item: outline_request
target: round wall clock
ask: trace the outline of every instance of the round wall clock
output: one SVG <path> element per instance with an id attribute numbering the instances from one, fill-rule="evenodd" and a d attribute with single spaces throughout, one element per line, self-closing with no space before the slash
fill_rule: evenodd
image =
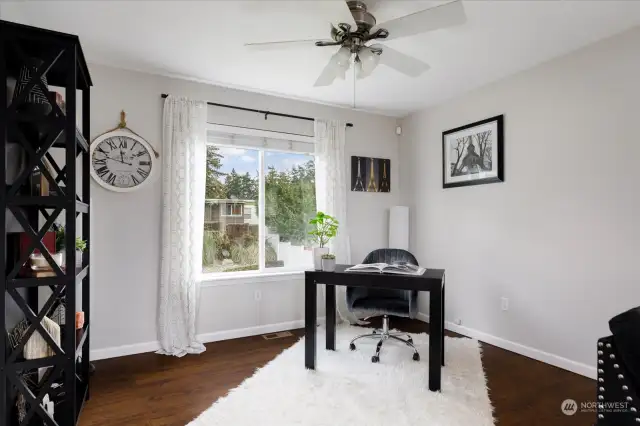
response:
<path id="1" fill-rule="evenodd" d="M 147 184 L 153 176 L 157 166 L 154 162 L 155 157 L 153 148 L 143 139 L 137 135 L 123 129 L 118 129 L 96 137 L 91 146 L 90 151 L 91 163 L 90 172 L 96 182 L 106 189 L 119 192 L 129 192 L 140 188 Z"/>

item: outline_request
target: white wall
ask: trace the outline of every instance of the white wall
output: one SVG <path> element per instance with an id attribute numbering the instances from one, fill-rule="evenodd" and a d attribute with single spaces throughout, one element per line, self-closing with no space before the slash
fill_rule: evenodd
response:
<path id="1" fill-rule="evenodd" d="M 412 249 L 422 264 L 447 269 L 447 321 L 462 320 L 463 326 L 502 345 L 588 375 L 594 375 L 596 338 L 609 334 L 607 320 L 623 310 L 640 304 L 640 237 L 638 187 L 640 96 L 640 27 L 578 51 L 403 120 L 403 135 L 400 142 L 402 201 L 412 208 Z M 505 114 L 505 183 L 442 190 L 442 131 L 500 114 Z M 501 312 L 500 297 L 509 297 L 510 310 Z M 421 312 L 428 312 L 428 304 L 421 303 Z"/>
<path id="2" fill-rule="evenodd" d="M 25 19 L 24 14 L 17 2 L 0 2 L 0 19 L 7 21 L 23 23 L 24 24 L 28 24 L 28 20 Z"/>
<path id="3" fill-rule="evenodd" d="M 91 96 L 91 135 L 97 135 L 117 124 L 121 108 L 127 112 L 128 125 L 161 152 L 162 92 L 215 102 L 305 116 L 339 119 L 352 122 L 355 127 L 347 129 L 347 154 L 379 157 L 391 159 L 392 192 L 388 194 L 348 193 L 348 214 L 353 259 L 362 259 L 370 250 L 387 245 L 387 210 L 399 201 L 398 172 L 398 140 L 395 133 L 396 119 L 349 110 L 330 107 L 147 74 L 94 65 L 90 67 L 94 85 Z M 92 182 L 92 300 L 92 351 L 95 358 L 153 349 L 157 341 L 156 324 L 160 255 L 161 181 L 157 175 L 155 182 L 143 189 L 129 194 L 110 192 Z M 256 327 L 267 324 L 286 323 L 303 319 L 303 281 L 300 276 L 270 280 L 264 283 L 239 281 L 204 284 L 201 293 L 200 312 L 197 325 L 199 333 L 210 339 L 226 336 L 225 331 Z M 313 134 L 313 122 L 271 117 L 266 121 L 259 114 L 217 108 L 209 115 L 209 121 L 269 129 Z M 263 297 L 257 302 L 254 297 L 256 289 Z"/>

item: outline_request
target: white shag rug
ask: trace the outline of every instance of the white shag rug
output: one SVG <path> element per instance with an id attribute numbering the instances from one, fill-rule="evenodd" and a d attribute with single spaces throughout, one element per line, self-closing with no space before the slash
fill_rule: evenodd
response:
<path id="1" fill-rule="evenodd" d="M 368 338 L 356 341 L 357 351 L 349 351 L 348 342 L 357 335 L 367 333 L 368 329 L 341 325 L 337 330 L 337 352 L 325 351 L 325 330 L 319 327 L 317 335 L 317 362 L 315 371 L 305 370 L 304 365 L 304 338 L 290 347 L 228 394 L 217 401 L 188 426 L 380 426 L 493 426 L 494 422 L 481 359 L 481 351 L 477 340 L 446 337 L 446 366 L 442 371 L 442 393 L 435 393 L 428 391 L 428 334 L 411 335 L 421 356 L 420 362 L 412 361 L 412 351 L 403 344 L 388 341 L 383 345 L 379 364 L 371 363 L 377 341 Z"/>

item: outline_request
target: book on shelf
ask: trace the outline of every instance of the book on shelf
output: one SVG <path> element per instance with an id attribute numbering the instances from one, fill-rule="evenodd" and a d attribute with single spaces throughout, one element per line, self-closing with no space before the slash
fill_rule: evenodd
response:
<path id="1" fill-rule="evenodd" d="M 423 274 L 426 269 L 406 262 L 397 262 L 392 264 L 382 263 L 358 264 L 346 269 L 345 272 L 375 272 L 393 274 L 418 276 Z"/>

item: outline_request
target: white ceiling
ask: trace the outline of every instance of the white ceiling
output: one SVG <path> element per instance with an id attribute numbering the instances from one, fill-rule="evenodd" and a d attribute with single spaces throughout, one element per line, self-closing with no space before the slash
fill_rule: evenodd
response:
<path id="1" fill-rule="evenodd" d="M 226 1 L 27 1 L 2 5 L 3 17 L 7 10 L 29 24 L 79 35 L 89 62 L 155 73 L 180 76 L 235 87 L 350 107 L 353 100 L 353 75 L 329 87 L 314 88 L 313 83 L 335 49 L 312 47 L 281 52 L 249 52 L 243 46 L 244 42 L 328 37 L 328 24 L 323 12 L 331 9 L 338 0 L 320 1 L 263 1 L 258 2 Z M 640 1 L 532 1 L 513 0 L 509 1 L 464 1 L 468 22 L 461 26 L 388 42 L 389 46 L 426 61 L 433 68 L 419 78 L 406 77 L 380 65 L 368 79 L 358 80 L 355 95 L 357 108 L 400 116 L 429 106 L 640 24 Z M 382 1 L 375 14 L 379 23 L 442 3 L 431 1 L 392 1 Z"/>

